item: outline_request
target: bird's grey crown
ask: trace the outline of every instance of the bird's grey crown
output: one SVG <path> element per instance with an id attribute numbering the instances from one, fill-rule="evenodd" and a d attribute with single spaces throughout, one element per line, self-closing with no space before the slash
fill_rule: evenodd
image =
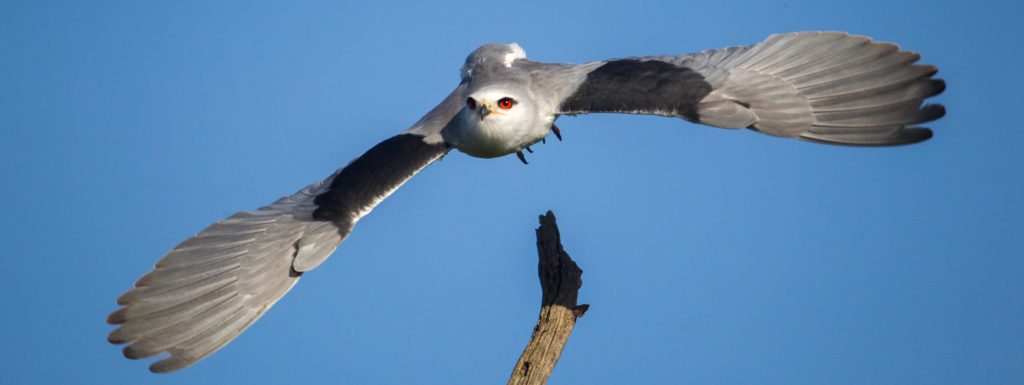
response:
<path id="1" fill-rule="evenodd" d="M 468 55 L 464 64 L 460 71 L 462 80 L 464 81 L 476 74 L 480 73 L 479 69 L 494 69 L 503 67 L 508 68 L 515 60 L 522 59 L 526 59 L 525 51 L 516 43 L 505 44 L 503 43 L 489 43 L 478 48 Z"/>

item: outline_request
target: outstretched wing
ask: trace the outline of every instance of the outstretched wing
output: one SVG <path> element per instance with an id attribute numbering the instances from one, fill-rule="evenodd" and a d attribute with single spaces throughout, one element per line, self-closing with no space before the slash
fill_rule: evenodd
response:
<path id="1" fill-rule="evenodd" d="M 290 289 L 304 272 L 313 269 L 325 260 L 349 233 L 356 222 L 417 172 L 441 157 L 450 149 L 438 133 L 461 106 L 462 86 L 410 129 L 377 145 L 324 180 L 310 185 L 269 205 L 250 212 L 240 212 L 211 226 L 181 243 L 158 261 L 154 269 L 139 279 L 133 288 L 118 298 L 117 303 L 123 307 L 109 315 L 107 322 L 121 325 L 109 334 L 108 340 L 115 344 L 130 343 L 124 350 L 125 357 L 136 359 L 170 353 L 167 357 L 152 364 L 149 370 L 160 373 L 182 369 L 203 359 L 228 343 L 254 322 Z"/>
<path id="2" fill-rule="evenodd" d="M 922 105 L 924 100 L 942 92 L 946 86 L 942 80 L 931 78 L 938 71 L 934 66 L 913 64 L 920 58 L 919 54 L 900 50 L 895 44 L 872 42 L 869 38 L 837 32 L 802 32 L 769 36 L 765 41 L 746 47 L 735 47 L 677 56 L 657 56 L 613 60 L 577 66 L 575 71 L 553 66 L 573 85 L 559 89 L 562 99 L 556 102 L 558 114 L 578 114 L 603 112 L 649 114 L 680 117 L 693 122 L 724 128 L 749 128 L 769 135 L 842 145 L 881 146 L 915 143 L 932 137 L 929 129 L 910 126 L 939 119 L 946 112 L 941 104 Z"/>

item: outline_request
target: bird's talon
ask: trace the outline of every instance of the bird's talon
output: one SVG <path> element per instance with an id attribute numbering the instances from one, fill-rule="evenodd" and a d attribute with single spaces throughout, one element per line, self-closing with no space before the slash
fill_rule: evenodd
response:
<path id="1" fill-rule="evenodd" d="M 522 151 L 517 151 L 516 153 L 517 157 L 521 160 L 523 164 L 528 164 Z"/>
<path id="2" fill-rule="evenodd" d="M 562 141 L 562 137 L 559 129 L 556 125 L 552 124 L 551 129 L 559 140 L 560 141 Z"/>
<path id="3" fill-rule="evenodd" d="M 524 148 L 530 153 L 533 153 L 533 150 L 529 147 L 528 146 Z"/>

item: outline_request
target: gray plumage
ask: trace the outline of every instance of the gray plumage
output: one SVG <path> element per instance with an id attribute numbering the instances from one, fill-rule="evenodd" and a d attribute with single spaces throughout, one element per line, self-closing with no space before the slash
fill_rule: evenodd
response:
<path id="1" fill-rule="evenodd" d="M 471 53 L 462 69 L 462 78 L 454 92 L 409 129 L 381 143 L 324 179 L 258 210 L 238 213 L 213 225 L 175 247 L 116 302 L 123 307 L 109 315 L 108 323 L 120 325 L 107 338 L 113 343 L 128 343 L 123 354 L 130 359 L 170 354 L 150 367 L 153 372 L 170 372 L 196 363 L 232 340 L 254 322 L 297 282 L 302 273 L 320 265 L 349 234 L 356 222 L 413 175 L 454 148 L 471 155 L 488 158 L 517 153 L 547 136 L 559 116 L 602 112 L 648 114 L 678 117 L 697 123 L 730 129 L 747 128 L 769 135 L 841 145 L 884 146 L 914 143 L 931 138 L 931 130 L 913 126 L 937 119 L 945 113 L 942 105 L 922 105 L 924 100 L 945 90 L 943 80 L 933 79 L 935 66 L 913 64 L 921 57 L 890 44 L 836 32 L 806 32 L 772 36 L 759 44 L 674 56 L 650 56 L 577 64 L 531 62 L 518 45 L 488 44 Z"/>
<path id="2" fill-rule="evenodd" d="M 167 352 L 170 356 L 153 364 L 150 368 L 153 372 L 168 372 L 180 369 L 199 361 L 223 346 L 254 322 L 296 283 L 302 271 L 312 269 L 333 252 L 342 239 L 331 222 L 312 221 L 313 198 L 325 189 L 325 182 L 317 182 L 266 207 L 251 212 L 240 212 L 211 226 L 177 246 L 157 263 L 154 269 L 139 279 L 133 288 L 118 298 L 117 303 L 124 307 L 108 316 L 107 322 L 122 325 L 110 334 L 108 340 L 113 343 L 132 343 L 123 350 L 127 358 L 145 358 Z"/>
<path id="3" fill-rule="evenodd" d="M 931 137 L 931 130 L 907 126 L 935 120 L 945 114 L 942 105 L 920 106 L 925 99 L 943 91 L 944 81 L 930 78 L 938 71 L 934 66 L 912 64 L 920 58 L 919 54 L 899 50 L 895 44 L 873 43 L 869 38 L 834 32 L 775 35 L 763 42 L 750 47 L 711 51 L 677 57 L 672 63 L 695 69 L 709 79 L 714 91 L 698 104 L 699 123 L 725 128 L 749 128 L 769 135 L 835 144 L 874 146 L 898 145 L 918 142 Z"/>

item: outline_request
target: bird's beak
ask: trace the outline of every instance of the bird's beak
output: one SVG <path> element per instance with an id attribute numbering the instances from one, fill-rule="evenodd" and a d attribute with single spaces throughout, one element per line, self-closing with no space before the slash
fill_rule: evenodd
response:
<path id="1" fill-rule="evenodd" d="M 501 114 L 494 106 L 488 103 L 482 103 L 479 109 L 479 112 L 482 119 L 492 114 Z"/>

